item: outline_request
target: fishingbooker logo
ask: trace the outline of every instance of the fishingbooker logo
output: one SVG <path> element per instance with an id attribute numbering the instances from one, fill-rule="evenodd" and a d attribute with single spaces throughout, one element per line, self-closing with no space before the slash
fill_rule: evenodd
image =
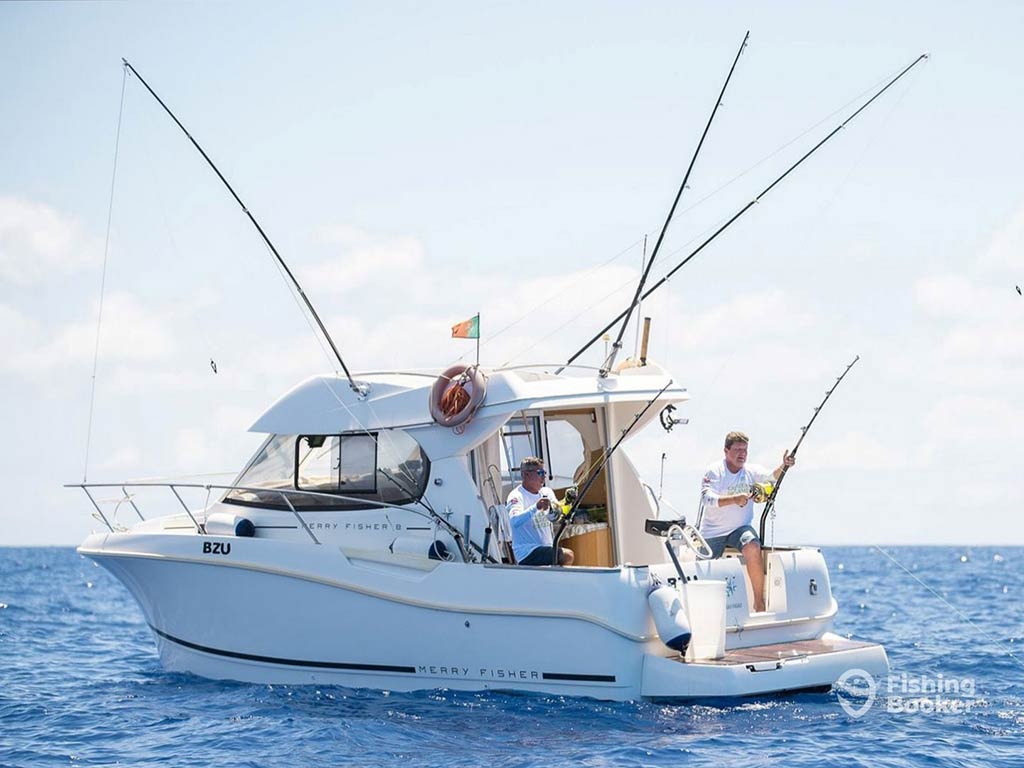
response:
<path id="1" fill-rule="evenodd" d="M 835 684 L 838 699 L 841 707 L 851 718 L 859 718 L 868 712 L 874 703 L 877 693 L 877 684 L 873 675 L 865 670 L 854 668 L 843 673 Z"/>
<path id="2" fill-rule="evenodd" d="M 882 679 L 877 679 L 867 671 L 855 668 L 846 671 L 836 682 L 835 687 L 840 706 L 852 718 L 860 718 L 870 710 L 878 698 L 879 690 L 884 694 L 883 700 L 885 711 L 890 714 L 921 715 L 961 714 L 968 713 L 983 703 L 977 697 L 975 680 L 971 678 L 948 678 L 940 673 L 936 676 L 925 675 L 891 674 Z"/>

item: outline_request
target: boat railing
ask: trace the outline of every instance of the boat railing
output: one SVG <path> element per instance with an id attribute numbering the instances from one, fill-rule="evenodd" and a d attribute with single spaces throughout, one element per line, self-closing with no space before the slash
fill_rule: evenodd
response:
<path id="1" fill-rule="evenodd" d="M 98 514 L 99 518 L 112 533 L 119 531 L 104 512 L 91 491 L 93 489 L 113 488 L 122 491 L 123 498 L 113 500 L 118 506 L 128 502 L 142 522 L 145 518 L 135 501 L 134 495 L 128 492 L 128 488 L 169 488 L 195 527 L 197 534 L 206 535 L 205 525 L 199 522 L 180 494 L 179 489 L 205 490 L 208 494 L 212 491 L 238 491 L 278 495 L 315 544 L 321 544 L 295 507 L 289 496 L 311 497 L 334 501 L 350 501 L 382 508 L 392 508 L 408 511 L 407 507 L 385 502 L 330 493 L 290 489 L 199 483 L 166 482 L 142 481 L 138 482 L 108 483 L 73 483 L 63 486 L 69 488 L 81 488 Z"/>

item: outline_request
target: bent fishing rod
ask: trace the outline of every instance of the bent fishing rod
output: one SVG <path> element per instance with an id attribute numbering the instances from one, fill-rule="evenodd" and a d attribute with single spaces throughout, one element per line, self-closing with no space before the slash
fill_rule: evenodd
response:
<path id="1" fill-rule="evenodd" d="M 811 418 L 807 424 L 801 428 L 801 433 L 794 447 L 788 455 L 795 458 L 797 452 L 808 432 L 824 406 L 841 382 L 860 359 L 858 354 L 836 380 L 832 387 L 827 391 L 823 400 L 814 410 Z M 763 545 L 767 519 L 774 509 L 775 501 L 784 478 L 790 467 L 783 462 L 781 474 L 775 482 L 771 492 L 768 497 L 760 519 L 759 530 L 759 538 Z"/>
<path id="2" fill-rule="evenodd" d="M 630 305 L 608 356 L 601 368 L 600 375 L 604 378 L 613 367 L 617 355 L 622 346 L 623 337 L 634 310 L 640 302 L 640 297 L 652 266 L 657 256 L 684 189 L 686 189 L 692 171 L 716 115 L 739 59 L 746 47 L 750 34 L 748 29 L 738 50 L 701 136 L 657 240 L 652 254 L 645 267 Z"/>
<path id="3" fill-rule="evenodd" d="M 925 52 L 893 78 L 867 101 L 851 114 L 749 202 L 737 212 L 671 270 L 641 296 L 640 300 L 645 300 L 672 277 L 680 269 L 684 266 L 748 211 L 806 160 L 830 140 L 849 123 L 919 63 L 929 57 Z M 570 365 L 595 343 L 620 320 L 628 315 L 632 309 L 632 305 L 621 313 L 605 326 L 570 358 L 557 372 L 561 372 L 566 366 Z"/>
<path id="4" fill-rule="evenodd" d="M 338 349 L 316 310 L 294 275 L 262 227 L 228 181 L 201 146 L 167 105 L 138 72 L 126 59 L 122 58 L 124 67 L 133 74 L 177 125 L 201 155 L 240 206 L 294 286 L 330 347 L 347 378 L 351 389 L 358 395 L 362 396 L 366 394 L 367 388 L 365 384 L 361 385 L 355 382 Z"/>
<path id="5" fill-rule="evenodd" d="M 563 509 L 558 518 L 559 528 L 554 538 L 552 548 L 553 565 L 558 565 L 559 557 L 559 542 L 565 529 L 573 518 L 586 494 L 623 441 L 645 414 L 672 385 L 674 382 L 671 378 L 666 384 L 635 416 L 632 422 L 622 430 L 618 439 L 606 452 L 601 461 L 591 470 L 590 475 L 580 490 L 568 489 L 565 496 L 570 503 L 569 510 Z"/>

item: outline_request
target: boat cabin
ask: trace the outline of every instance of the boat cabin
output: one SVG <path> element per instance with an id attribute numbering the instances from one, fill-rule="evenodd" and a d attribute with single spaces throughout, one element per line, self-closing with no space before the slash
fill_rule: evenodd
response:
<path id="1" fill-rule="evenodd" d="M 430 396 L 437 374 L 377 373 L 360 376 L 370 387 L 365 395 L 353 391 L 344 378 L 319 375 L 299 384 L 268 409 L 250 429 L 269 436 L 211 512 L 227 512 L 252 520 L 256 536 L 300 538 L 356 550 L 385 550 L 406 555 L 461 557 L 456 531 L 479 557 L 485 551 L 497 563 L 514 563 L 505 504 L 508 494 L 521 481 L 519 465 L 527 455 L 542 458 L 549 473 L 546 483 L 561 500 L 571 485 L 583 489 L 591 475 L 597 475 L 578 503 L 578 514 L 563 534 L 560 544 L 574 550 L 577 566 L 614 567 L 626 563 L 661 562 L 664 553 L 658 540 L 644 533 L 644 520 L 657 514 L 653 491 L 644 485 L 626 454 L 619 450 L 604 464 L 606 453 L 660 390 L 665 391 L 628 432 L 627 441 L 654 419 L 665 405 L 688 399 L 659 367 L 651 365 L 601 377 L 592 369 L 557 375 L 531 368 L 486 371 L 486 397 L 469 420 L 450 428 L 431 417 Z"/>

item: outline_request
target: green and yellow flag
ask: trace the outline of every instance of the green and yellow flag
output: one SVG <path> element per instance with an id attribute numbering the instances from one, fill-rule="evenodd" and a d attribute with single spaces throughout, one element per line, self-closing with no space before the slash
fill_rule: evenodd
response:
<path id="1" fill-rule="evenodd" d="M 469 319 L 452 326 L 452 338 L 480 339 L 480 313 Z"/>

